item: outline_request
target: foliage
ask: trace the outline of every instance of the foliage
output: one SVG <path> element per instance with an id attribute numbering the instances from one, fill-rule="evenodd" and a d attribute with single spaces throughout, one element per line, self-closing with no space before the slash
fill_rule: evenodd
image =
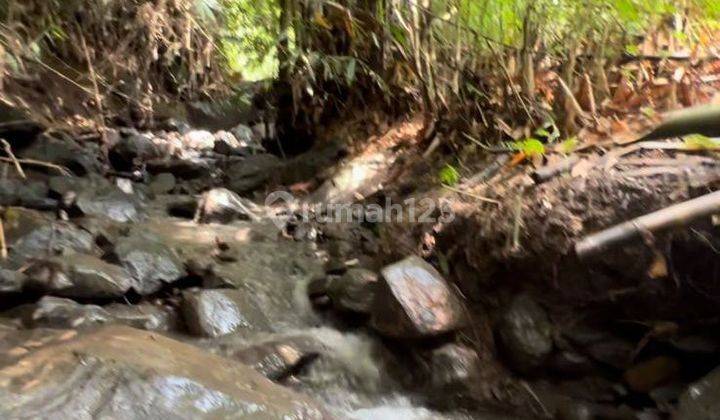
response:
<path id="1" fill-rule="evenodd" d="M 683 145 L 685 149 L 690 150 L 712 150 L 716 149 L 720 146 L 720 142 L 712 138 L 703 135 L 697 134 L 693 134 L 684 137 L 683 141 Z"/>
<path id="2" fill-rule="evenodd" d="M 521 141 L 512 142 L 512 148 L 522 153 L 527 157 L 544 155 L 546 151 L 545 146 L 542 142 L 537 139 L 533 138 L 529 138 Z"/>
<path id="3" fill-rule="evenodd" d="M 460 174 L 456 168 L 450 164 L 446 164 L 439 172 L 439 178 L 441 183 L 445 185 L 452 186 L 456 185 L 460 179 Z"/>

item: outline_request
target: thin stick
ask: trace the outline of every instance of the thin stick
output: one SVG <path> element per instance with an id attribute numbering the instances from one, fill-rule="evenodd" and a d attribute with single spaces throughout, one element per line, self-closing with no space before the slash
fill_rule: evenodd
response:
<path id="1" fill-rule="evenodd" d="M 501 205 L 500 201 L 485 197 L 471 193 L 455 188 L 445 185 L 443 185 L 443 188 L 447 189 L 454 192 L 471 197 L 484 202 L 495 204 L 499 206 Z"/>
<path id="2" fill-rule="evenodd" d="M 5 151 L 8 156 L 8 159 L 10 159 L 14 165 L 18 174 L 24 179 L 28 179 L 22 168 L 20 164 L 15 156 L 9 143 L 4 139 L 0 137 L 0 143 L 2 144 Z"/>
<path id="3" fill-rule="evenodd" d="M 8 256 L 8 252 L 6 242 L 3 222 L 1 216 L 0 219 L 0 259 L 2 260 L 6 260 Z"/>
<path id="4" fill-rule="evenodd" d="M 583 238 L 575 244 L 575 252 L 579 258 L 586 258 L 603 252 L 614 246 L 620 245 L 637 238 L 648 232 L 652 233 L 673 227 L 684 225 L 695 219 L 711 215 L 720 211 L 720 190 L 712 193 L 659 210 L 622 223 Z"/>
<path id="5" fill-rule="evenodd" d="M 0 162 L 18 163 L 27 165 L 45 167 L 57 170 L 60 173 L 65 176 L 71 176 L 72 174 L 68 169 L 62 166 L 46 162 L 30 159 L 13 159 L 5 157 L 0 157 Z"/>
<path id="6" fill-rule="evenodd" d="M 532 389 L 528 383 L 524 381 L 520 382 L 523 387 L 533 398 L 538 404 L 548 418 L 552 418 L 552 415 L 537 395 Z"/>

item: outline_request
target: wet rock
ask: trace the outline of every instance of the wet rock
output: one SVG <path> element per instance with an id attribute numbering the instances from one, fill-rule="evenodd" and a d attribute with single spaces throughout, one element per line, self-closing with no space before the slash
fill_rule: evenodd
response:
<path id="1" fill-rule="evenodd" d="M 464 323 L 464 311 L 459 299 L 437 270 L 419 257 L 412 256 L 382 269 L 382 277 L 373 302 L 371 325 L 381 334 L 399 338 L 418 338 L 435 336 L 458 330 Z"/>
<path id="2" fill-rule="evenodd" d="M 627 370 L 624 374 L 624 379 L 631 389 L 637 392 L 646 393 L 660 386 L 665 384 L 679 373 L 680 369 L 680 365 L 678 361 L 672 358 L 665 356 L 660 356 L 637 364 Z"/>
<path id="3" fill-rule="evenodd" d="M 678 420 L 712 420 L 717 419 L 717 414 L 720 413 L 720 368 L 717 368 L 710 373 L 696 382 L 690 385 L 680 398 L 676 415 L 674 418 Z"/>
<path id="4" fill-rule="evenodd" d="M 183 264 L 176 252 L 167 246 L 156 236 L 152 234 L 135 231 L 128 236 L 117 240 L 113 251 L 105 257 L 110 261 L 122 266 L 125 270 L 136 282 L 135 290 L 142 295 L 147 295 L 160 290 L 163 284 L 173 282 L 185 274 Z"/>
<path id="5" fill-rule="evenodd" d="M 627 369 L 629 360 L 630 361 L 635 350 L 636 344 L 621 339 L 607 332 L 589 326 L 581 325 L 575 327 L 562 332 L 563 337 L 567 339 L 584 354 L 597 361 L 621 370 Z"/>
<path id="6" fill-rule="evenodd" d="M 88 190 L 80 192 L 75 203 L 75 207 L 82 215 L 97 216 L 103 216 L 115 221 L 123 223 L 136 221 L 140 219 L 141 206 L 139 201 L 136 196 L 127 194 L 112 185 L 98 190 Z"/>
<path id="7" fill-rule="evenodd" d="M 197 150 L 212 150 L 214 146 L 215 142 L 215 136 L 208 131 L 202 130 L 192 130 L 183 135 L 183 144 L 187 147 Z"/>
<path id="8" fill-rule="evenodd" d="M 428 366 L 428 370 L 430 374 L 430 386 L 433 391 L 443 393 L 444 397 L 460 394 L 465 396 L 469 396 L 473 394 L 480 382 L 482 369 L 479 357 L 473 349 L 458 344 L 450 343 L 433 350 L 430 354 Z"/>
<path id="9" fill-rule="evenodd" d="M 200 223 L 229 223 L 235 220 L 256 220 L 259 210 L 258 206 L 248 199 L 242 198 L 230 190 L 223 188 L 215 188 L 203 194 L 198 204 L 198 212 L 197 221 Z"/>
<path id="10" fill-rule="evenodd" d="M 25 325 L 30 328 L 46 327 L 47 328 L 75 328 L 90 327 L 110 322 L 112 318 L 110 314 L 100 306 L 94 305 L 84 305 L 76 302 L 70 299 L 49 296 L 45 296 L 36 303 L 33 310 L 29 313 L 29 319 L 25 320 Z"/>
<path id="11" fill-rule="evenodd" d="M 213 151 L 217 153 L 227 155 L 240 154 L 241 150 L 241 144 L 235 136 L 231 132 L 223 131 L 218 131 L 215 135 L 215 140 L 214 144 Z"/>
<path id="12" fill-rule="evenodd" d="M 190 332 L 200 336 L 215 337 L 244 330 L 248 331 L 268 331 L 269 327 L 267 319 L 260 309 L 251 299 L 252 297 L 243 291 L 226 289 L 217 289 L 213 290 L 203 290 L 193 293 L 189 292 L 184 294 L 182 309 L 184 319 Z"/>
<path id="13" fill-rule="evenodd" d="M 17 347 L 29 351 L 23 356 L 22 364 L 8 366 L 0 370 L 0 418 L 76 418 L 80 419 L 103 418 L 123 419 L 154 418 L 210 419 L 215 418 L 322 419 L 327 418 L 320 406 L 310 399 L 274 384 L 251 369 L 237 362 L 207 353 L 196 347 L 173 340 L 154 333 L 114 326 L 79 334 L 64 332 L 46 346 L 28 348 L 24 345 Z"/>
<path id="14" fill-rule="evenodd" d="M 0 180 L 0 206 L 18 206 L 41 210 L 51 210 L 57 208 L 58 202 L 48 197 L 48 188 L 45 183 L 33 181 L 17 179 L 4 178 Z"/>
<path id="15" fill-rule="evenodd" d="M 171 192 L 174 190 L 177 183 L 176 179 L 174 175 L 170 173 L 164 172 L 165 173 L 160 173 L 154 176 L 153 177 L 149 185 L 149 190 L 156 195 L 161 194 L 166 194 Z"/>
<path id="16" fill-rule="evenodd" d="M 27 276 L 23 273 L 18 271 L 0 268 L 0 293 L 17 293 L 22 291 L 25 284 L 27 280 Z"/>
<path id="17" fill-rule="evenodd" d="M 286 336 L 265 340 L 259 343 L 241 347 L 222 345 L 225 349 L 221 351 L 222 355 L 239 361 L 251 367 L 264 376 L 275 381 L 282 380 L 300 369 L 318 357 L 325 348 L 322 343 L 310 335 L 300 334 Z"/>
<path id="18" fill-rule="evenodd" d="M 103 307 L 116 323 L 124 324 L 139 329 L 157 331 L 172 331 L 177 329 L 179 325 L 179 316 L 175 310 L 169 307 L 147 303 L 143 303 L 136 305 L 114 304 Z"/>
<path id="19" fill-rule="evenodd" d="M 225 171 L 228 181 L 228 188 L 235 192 L 242 194 L 256 189 L 268 182 L 281 166 L 281 162 L 276 156 L 269 154 L 258 154 L 246 158 L 228 167 Z"/>
<path id="20" fill-rule="evenodd" d="M 97 146 L 89 142 L 85 142 L 81 145 L 67 141 L 59 140 L 46 136 L 42 136 L 29 147 L 18 152 L 17 154 L 19 158 L 32 159 L 57 164 L 68 169 L 78 176 L 84 176 L 91 173 L 100 173 L 102 169 L 102 165 L 99 159 L 102 155 Z M 49 169 L 52 174 L 57 174 L 57 170 Z"/>
<path id="21" fill-rule="evenodd" d="M 253 130 L 249 127 L 243 124 L 239 124 L 232 129 L 231 132 L 239 143 L 247 145 L 254 143 L 255 137 Z"/>
<path id="22" fill-rule="evenodd" d="M 370 270 L 359 268 L 349 269 L 342 277 L 336 279 L 330 283 L 327 292 L 335 308 L 342 311 L 354 312 L 367 314 L 371 311 L 378 279 L 378 275 L 374 272 Z"/>
<path id="23" fill-rule="evenodd" d="M 171 202 L 167 206 L 167 213 L 172 216 L 187 219 L 193 219 L 197 212 L 198 205 L 198 201 L 191 197 L 180 197 Z"/>
<path id="24" fill-rule="evenodd" d="M 28 286 L 46 293 L 52 293 L 62 296 L 78 298 L 108 298 L 124 296 L 131 288 L 137 286 L 135 282 L 122 267 L 110 264 L 92 255 L 80 254 L 71 254 L 61 257 L 54 257 L 34 262 L 26 272 L 28 279 Z"/>
<path id="25" fill-rule="evenodd" d="M 160 151 L 150 135 L 140 134 L 135 134 L 122 138 L 110 148 L 108 155 L 111 164 L 116 170 L 123 171 L 130 171 L 137 167 L 143 162 L 160 157 Z"/>
<path id="26" fill-rule="evenodd" d="M 503 314 L 498 326 L 498 336 L 512 368 L 522 372 L 526 372 L 541 366 L 550 355 L 553 349 L 552 328 L 548 317 L 543 308 L 527 295 L 523 295 L 514 299 Z"/>

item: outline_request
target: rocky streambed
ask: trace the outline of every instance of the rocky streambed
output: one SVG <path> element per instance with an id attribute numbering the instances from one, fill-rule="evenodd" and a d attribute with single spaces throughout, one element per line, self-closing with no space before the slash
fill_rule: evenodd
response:
<path id="1" fill-rule="evenodd" d="M 214 133 L 174 125 L 161 132 L 141 133 L 131 129 L 108 130 L 106 147 L 45 136 L 8 138 L 24 171 L 19 172 L 11 162 L 2 167 L 0 199 L 6 255 L 0 266 L 0 418 L 318 418 L 379 419 L 624 418 L 715 418 L 717 373 L 703 377 L 717 361 L 712 339 L 673 344 L 677 353 L 658 352 L 627 369 L 628 355 L 641 350 L 604 329 L 559 319 L 549 300 L 539 299 L 536 288 L 473 288 L 469 261 L 425 259 L 398 246 L 386 253 L 388 243 L 403 241 L 368 224 L 307 222 L 297 217 L 293 203 L 264 203 L 268 191 L 312 178 L 310 185 L 321 185 L 307 200 L 325 202 L 371 196 L 394 158 L 389 152 L 366 156 L 335 171 L 333 180 L 323 182 L 322 170 L 347 152 L 333 145 L 285 161 L 264 151 L 260 134 L 247 127 Z M 687 358 L 683 352 L 701 357 L 697 371 L 678 380 Z"/>

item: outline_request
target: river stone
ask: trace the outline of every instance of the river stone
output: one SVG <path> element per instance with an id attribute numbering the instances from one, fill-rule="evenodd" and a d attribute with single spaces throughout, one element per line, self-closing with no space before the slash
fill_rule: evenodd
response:
<path id="1" fill-rule="evenodd" d="M 543 308 L 527 295 L 522 295 L 514 299 L 502 315 L 498 327 L 498 336 L 512 368 L 521 372 L 530 371 L 542 365 L 551 353 L 553 349 L 552 328 L 549 318 Z"/>
<path id="2" fill-rule="evenodd" d="M 46 184 L 42 182 L 5 178 L 0 180 L 0 206 L 17 206 L 37 209 L 42 210 L 50 210 L 57 207 L 58 202 L 48 197 L 48 188 Z"/>
<path id="3" fill-rule="evenodd" d="M 97 216 L 104 216 L 121 223 L 133 222 L 139 220 L 140 216 L 140 203 L 136 196 L 127 194 L 123 192 L 114 186 L 108 186 L 95 190 L 86 190 L 79 193 L 74 206 L 84 215 Z"/>
<path id="4" fill-rule="evenodd" d="M 29 319 L 25 320 L 26 326 L 30 328 L 44 327 L 51 328 L 71 328 L 90 327 L 110 322 L 111 316 L 106 310 L 99 306 L 95 305 L 83 305 L 70 299 L 50 296 L 45 296 L 36 303 L 34 309 L 31 311 Z"/>
<path id="5" fill-rule="evenodd" d="M 15 347 L 28 350 L 19 363 L 9 365 L 0 370 L 0 418 L 113 419 L 214 419 L 218 418 L 303 419 L 311 420 L 328 418 L 321 406 L 312 400 L 273 383 L 240 363 L 205 352 L 199 348 L 170 339 L 156 333 L 146 332 L 126 327 L 111 326 L 79 334 L 69 331 L 64 332 L 48 344 L 39 348 L 26 345 Z"/>
<path id="6" fill-rule="evenodd" d="M 717 368 L 696 382 L 689 385 L 687 389 L 680 397 L 675 420 L 713 420 L 717 419 L 720 412 L 720 368 Z"/>
<path id="7" fill-rule="evenodd" d="M 25 284 L 27 280 L 27 276 L 23 273 L 15 270 L 11 270 L 3 268 L 0 268 L 0 293 L 17 293 L 22 291 Z"/>
<path id="8" fill-rule="evenodd" d="M 192 149 L 199 150 L 212 150 L 214 146 L 215 142 L 215 136 L 211 132 L 204 130 L 191 130 L 183 136 L 182 140 L 184 145 Z"/>
<path id="9" fill-rule="evenodd" d="M 153 176 L 152 180 L 149 185 L 150 191 L 155 194 L 164 194 L 172 192 L 174 190 L 177 183 L 175 176 L 172 174 L 167 172 L 163 172 Z"/>
<path id="10" fill-rule="evenodd" d="M 92 255 L 80 254 L 72 254 L 61 257 L 54 257 L 34 262 L 26 272 L 29 279 L 28 285 L 43 292 L 52 293 L 62 296 L 78 298 L 104 298 L 121 297 L 137 284 L 134 281 L 122 267 L 110 264 Z"/>
<path id="11" fill-rule="evenodd" d="M 229 223 L 237 219 L 246 220 L 257 220 L 259 211 L 258 206 L 251 201 L 241 197 L 229 190 L 224 188 L 215 188 L 203 194 L 198 203 L 198 216 L 197 221 L 201 223 Z"/>
<path id="12" fill-rule="evenodd" d="M 209 165 L 206 161 L 198 159 L 180 159 L 173 158 L 169 159 L 157 159 L 147 162 L 147 169 L 151 174 L 156 175 L 162 173 L 170 173 L 180 179 L 196 179 L 210 174 L 210 169 Z"/>
<path id="13" fill-rule="evenodd" d="M 378 275 L 373 271 L 360 268 L 354 268 L 348 270 L 344 275 L 331 281 L 327 289 L 327 293 L 336 309 L 342 311 L 362 313 L 366 314 L 370 313 L 375 294 L 375 286 L 377 285 Z"/>
<path id="14" fill-rule="evenodd" d="M 184 293 L 182 308 L 183 317 L 190 332 L 198 336 L 215 337 L 239 331 L 269 331 L 270 329 L 267 319 L 260 309 L 251 299 L 247 293 L 239 290 L 223 289 L 215 289 Z"/>
<path id="15" fill-rule="evenodd" d="M 436 336 L 457 330 L 464 324 L 464 313 L 462 303 L 438 271 L 428 263 L 416 256 L 411 256 L 399 262 L 385 267 L 382 271 L 382 277 L 373 302 L 371 325 L 381 334 L 397 338 L 419 338 Z"/>
<path id="16" fill-rule="evenodd" d="M 117 240 L 113 251 L 105 258 L 123 267 L 128 274 L 137 282 L 136 291 L 142 295 L 146 295 L 156 292 L 166 283 L 170 283 L 177 280 L 185 274 L 183 264 L 176 252 L 166 245 L 156 235 L 135 231 L 127 237 L 123 237 Z"/>
<path id="17" fill-rule="evenodd" d="M 143 134 L 135 134 L 122 138 L 110 148 L 108 155 L 111 164 L 116 170 L 125 171 L 129 171 L 133 169 L 143 162 L 155 158 L 160 157 L 160 150 L 154 142 L 151 136 Z"/>
<path id="18" fill-rule="evenodd" d="M 429 359 L 428 368 L 430 375 L 430 386 L 435 391 L 454 394 L 459 393 L 466 395 L 472 394 L 481 380 L 481 375 L 482 369 L 479 357 L 473 349 L 458 344 L 450 343 L 433 350 L 430 355 Z"/>
<path id="19" fill-rule="evenodd" d="M 57 164 L 68 169 L 76 175 L 83 176 L 93 173 L 100 173 L 102 169 L 102 164 L 98 158 L 103 155 L 101 154 L 98 146 L 88 142 L 83 142 L 82 145 L 63 140 L 59 140 L 45 136 L 41 136 L 29 147 L 22 150 L 17 153 L 18 158 L 30 159 Z M 49 169 L 52 174 L 57 174 L 57 170 Z"/>
<path id="20" fill-rule="evenodd" d="M 160 331 L 171 331 L 177 329 L 179 324 L 179 318 L 177 312 L 172 308 L 162 305 L 146 303 L 142 303 L 137 305 L 117 304 L 111 304 L 103 307 L 112 317 L 115 322 L 136 328 L 145 330 Z"/>
<path id="21" fill-rule="evenodd" d="M 246 158 L 229 166 L 225 171 L 228 181 L 228 188 L 235 192 L 242 194 L 255 190 L 262 186 L 274 176 L 281 165 L 281 161 L 275 156 L 271 154 L 258 154 Z"/>

